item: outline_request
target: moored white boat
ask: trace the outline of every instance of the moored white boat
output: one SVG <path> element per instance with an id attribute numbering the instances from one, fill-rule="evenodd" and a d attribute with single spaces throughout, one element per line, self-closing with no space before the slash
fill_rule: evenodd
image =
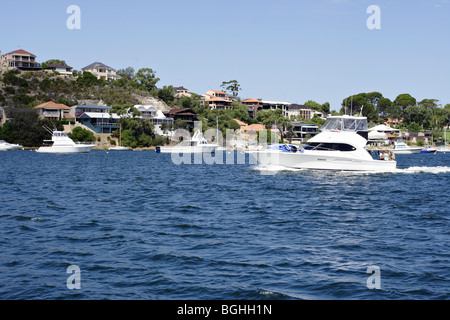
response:
<path id="1" fill-rule="evenodd" d="M 351 171 L 370 171 L 383 172 L 394 171 L 396 168 L 396 161 L 391 157 L 386 157 L 381 160 L 375 159 L 366 148 L 368 137 L 367 117 L 342 116 L 331 116 L 321 129 L 321 133 L 310 139 L 305 147 L 301 147 L 290 145 L 274 145 L 263 151 L 249 151 L 248 153 L 257 159 L 259 164 L 265 166 L 280 166 L 290 168 L 328 170 Z"/>
<path id="2" fill-rule="evenodd" d="M 177 145 L 173 146 L 166 146 L 156 147 L 157 153 L 211 153 L 215 152 L 219 148 L 219 144 L 212 144 L 207 141 L 200 130 L 197 130 L 191 139 L 186 140 L 181 142 Z"/>
<path id="3" fill-rule="evenodd" d="M 65 132 L 53 130 L 55 131 L 50 130 L 52 133 L 52 140 L 45 140 L 43 146 L 39 148 L 36 152 L 41 153 L 88 153 L 97 145 L 91 144 L 75 143 Z"/>
<path id="4" fill-rule="evenodd" d="M 406 144 L 403 140 L 399 138 L 398 140 L 394 142 L 394 148 L 392 151 L 396 154 L 419 154 L 422 150 L 422 148 L 418 147 L 411 147 Z"/>
<path id="5" fill-rule="evenodd" d="M 16 144 L 11 144 L 3 140 L 0 140 L 0 151 L 5 151 L 20 150 L 24 147 L 23 146 Z"/>
<path id="6" fill-rule="evenodd" d="M 114 147 L 110 147 L 109 150 L 112 151 L 129 151 L 130 149 L 129 147 L 121 146 L 118 146 Z"/>

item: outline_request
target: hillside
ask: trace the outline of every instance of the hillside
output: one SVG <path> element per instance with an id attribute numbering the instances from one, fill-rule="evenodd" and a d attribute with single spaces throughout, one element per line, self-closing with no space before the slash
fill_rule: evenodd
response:
<path id="1" fill-rule="evenodd" d="M 143 104 L 153 104 L 161 110 L 168 110 L 169 106 L 163 101 L 157 98 L 158 90 L 155 88 L 150 91 L 143 85 L 133 79 L 125 78 L 113 81 L 99 80 L 90 73 L 78 73 L 69 76 L 65 75 L 61 75 L 56 72 L 48 71 L 33 72 L 25 71 L 14 71 L 4 72 L 0 74 L 0 106 L 20 108 L 26 107 L 31 108 L 38 105 L 43 102 L 52 101 L 72 106 L 77 104 L 79 100 L 102 100 L 108 105 L 113 106 Z"/>

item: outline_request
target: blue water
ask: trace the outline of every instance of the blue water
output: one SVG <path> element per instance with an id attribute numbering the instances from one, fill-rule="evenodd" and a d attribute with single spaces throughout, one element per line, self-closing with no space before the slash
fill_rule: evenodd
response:
<path id="1" fill-rule="evenodd" d="M 174 165 L 169 154 L 157 154 L 152 151 L 107 153 L 102 151 L 76 155 L 49 155 L 26 151 L 0 152 L 0 299 L 149 299 L 153 300 L 210 299 L 450 299 L 450 195 L 450 154 L 397 155 L 399 172 L 386 174 L 270 170 L 253 165 Z M 72 265 L 79 266 L 81 290 L 69 290 L 67 268 Z M 381 289 L 368 289 L 368 266 L 378 266 Z"/>

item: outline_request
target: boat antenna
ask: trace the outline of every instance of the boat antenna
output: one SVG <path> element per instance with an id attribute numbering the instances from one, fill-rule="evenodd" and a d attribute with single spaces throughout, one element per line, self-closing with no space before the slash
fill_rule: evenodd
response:
<path id="1" fill-rule="evenodd" d="M 352 106 L 353 100 L 353 96 L 351 96 L 351 109 L 350 116 L 352 116 Z"/>
<path id="2" fill-rule="evenodd" d="M 362 116 L 362 112 L 364 107 L 364 105 L 361 107 L 360 116 Z"/>
<path id="3" fill-rule="evenodd" d="M 49 127 L 46 125 L 44 125 L 43 128 L 48 132 L 51 134 L 53 134 L 53 130 Z"/>

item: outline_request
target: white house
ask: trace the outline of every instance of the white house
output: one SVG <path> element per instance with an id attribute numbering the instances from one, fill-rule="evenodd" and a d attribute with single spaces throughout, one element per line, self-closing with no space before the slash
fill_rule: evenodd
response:
<path id="1" fill-rule="evenodd" d="M 162 123 L 166 123 L 168 128 L 172 128 L 174 120 L 173 118 L 169 118 L 165 116 L 163 112 L 154 106 L 152 105 L 135 105 L 134 108 L 138 110 L 142 115 L 138 117 L 142 119 L 149 120 L 155 127 L 155 132 L 159 135 L 163 136 L 168 134 L 163 132 L 162 127 Z M 131 116 L 130 112 L 128 115 Z"/>
<path id="2" fill-rule="evenodd" d="M 116 74 L 116 70 L 100 62 L 95 62 L 83 68 L 82 67 L 82 71 L 90 72 L 91 73 L 99 79 L 108 80 L 114 80 L 121 79 L 121 77 L 120 76 Z"/>

